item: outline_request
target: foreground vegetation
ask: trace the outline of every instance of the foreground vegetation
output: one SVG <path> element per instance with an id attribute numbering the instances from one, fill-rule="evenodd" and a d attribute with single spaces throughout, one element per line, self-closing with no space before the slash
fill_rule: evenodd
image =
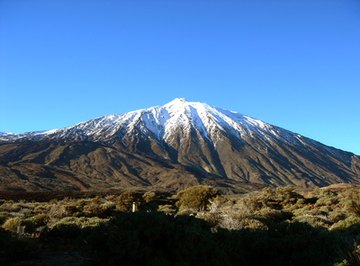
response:
<path id="1" fill-rule="evenodd" d="M 44 202 L 25 200 L 0 200 L 0 265 L 193 265 L 360 265 L 360 204 L 360 188 L 338 187 L 308 191 L 297 191 L 290 187 L 263 190 L 243 195 L 221 195 L 215 188 L 207 186 L 195 186 L 171 195 L 150 191 L 145 192 L 127 191 L 114 195 L 103 195 L 81 198 L 54 199 Z M 133 202 L 138 210 L 132 214 Z"/>

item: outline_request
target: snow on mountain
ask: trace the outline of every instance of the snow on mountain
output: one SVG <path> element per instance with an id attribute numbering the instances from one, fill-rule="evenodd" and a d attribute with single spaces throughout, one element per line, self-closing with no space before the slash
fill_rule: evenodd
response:
<path id="1" fill-rule="evenodd" d="M 79 123 L 68 128 L 20 134 L 0 134 L 0 140 L 9 141 L 23 139 L 41 140 L 42 139 L 60 139 L 81 140 L 104 141 L 123 135 L 131 134 L 136 130 L 146 134 L 152 134 L 159 140 L 166 141 L 171 137 L 172 133 L 180 128 L 186 134 L 190 134 L 190 129 L 193 128 L 216 146 L 218 131 L 230 132 L 239 138 L 258 136 L 266 140 L 269 140 L 274 137 L 283 139 L 288 142 L 304 143 L 304 139 L 300 136 L 248 116 L 242 115 L 238 113 L 217 108 L 207 104 L 198 102 L 189 102 L 182 98 L 177 98 L 172 101 L 162 106 L 158 106 L 139 110 L 120 115 L 109 115 Z"/>
<path id="2" fill-rule="evenodd" d="M 237 182 L 249 184 L 258 184 L 276 186 L 289 184 L 302 187 L 321 186 L 342 182 L 360 182 L 360 159 L 353 154 L 330 147 L 300 135 L 239 113 L 225 110 L 201 102 L 189 102 L 179 97 L 164 105 L 138 110 L 120 115 L 109 115 L 79 123 L 67 128 L 21 134 L 0 134 L 0 140 L 4 145 L 0 145 L 0 161 L 6 169 L 2 176 L 8 178 L 9 173 L 22 180 L 18 173 L 32 177 L 37 188 L 38 177 L 51 170 L 54 176 L 58 175 L 60 184 L 65 185 L 64 180 L 73 180 L 81 190 L 88 185 L 111 187 L 116 184 L 120 186 L 142 186 L 152 184 L 168 187 L 170 183 L 180 187 L 186 179 L 189 183 L 204 181 L 229 186 L 236 186 Z M 52 179 L 44 178 L 42 185 L 53 187 Z M 98 180 L 107 180 L 105 185 Z M 162 179 L 158 181 L 159 175 Z"/>
<path id="3" fill-rule="evenodd" d="M 0 141 L 2 140 L 4 141 L 11 140 L 12 136 L 13 137 L 17 135 L 10 133 L 0 132 Z"/>

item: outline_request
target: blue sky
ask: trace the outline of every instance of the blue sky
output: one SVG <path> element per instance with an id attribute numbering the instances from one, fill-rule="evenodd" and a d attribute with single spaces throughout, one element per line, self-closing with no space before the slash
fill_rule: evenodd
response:
<path id="1" fill-rule="evenodd" d="M 17 133 L 36 130 L 59 128 L 106 114 L 119 113 L 166 103 L 176 97 L 184 97 L 192 101 L 200 101 L 249 115 L 315 139 L 328 145 L 360 154 L 360 107 L 360 2 L 356 0 L 295 0 L 273 1 L 265 0 L 231 1 L 225 0 L 139 1 L 84 0 L 74 1 L 0 0 L 0 131 Z"/>

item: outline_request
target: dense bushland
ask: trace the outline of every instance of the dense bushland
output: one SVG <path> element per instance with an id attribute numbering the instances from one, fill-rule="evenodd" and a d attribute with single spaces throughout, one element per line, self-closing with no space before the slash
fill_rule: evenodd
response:
<path id="1" fill-rule="evenodd" d="M 49 255 L 56 256 L 73 265 L 261 265 L 360 265 L 360 188 L 338 188 L 318 189 L 311 191 L 298 191 L 290 187 L 263 190 L 242 195 L 221 195 L 217 189 L 207 186 L 195 186 L 172 195 L 168 195 L 154 191 L 126 191 L 120 194 L 104 195 L 82 198 L 70 198 L 56 199 L 45 202 L 18 200 L 0 200 L 0 222 L 3 228 L 0 232 L 0 256 L 6 264 L 22 262 L 40 264 L 49 259 Z M 71 258 L 60 258 L 69 251 L 75 252 L 76 256 Z M 134 203 L 137 209 L 135 213 L 130 212 Z M 14 252 L 23 255 L 14 256 Z"/>

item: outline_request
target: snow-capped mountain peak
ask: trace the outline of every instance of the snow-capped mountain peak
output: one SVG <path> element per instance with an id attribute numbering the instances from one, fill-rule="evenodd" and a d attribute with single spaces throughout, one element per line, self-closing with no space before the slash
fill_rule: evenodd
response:
<path id="1" fill-rule="evenodd" d="M 360 182 L 360 158 L 352 154 L 329 147 L 310 139 L 245 115 L 215 107 L 202 102 L 190 102 L 180 97 L 166 104 L 123 114 L 108 115 L 76 124 L 66 128 L 20 134 L 0 134 L 0 160 L 10 167 L 6 175 L 11 172 L 14 164 L 13 176 L 22 173 L 21 180 L 24 173 L 36 180 L 50 169 L 59 176 L 60 180 L 76 180 L 79 187 L 84 188 L 83 180 L 97 187 L 99 180 L 110 180 L 109 186 L 115 184 L 124 185 L 118 181 L 124 180 L 133 186 L 162 185 L 168 188 L 170 184 L 182 184 L 189 175 L 199 180 L 210 179 L 217 184 L 232 186 L 239 180 L 243 184 L 257 184 L 276 185 L 321 186 L 341 182 Z M 159 173 L 163 173 L 163 179 L 159 182 Z M 36 164 L 34 170 L 28 167 Z M 48 182 L 49 178 L 45 178 L 44 183 Z M 53 188 L 53 182 L 48 185 Z"/>
<path id="2" fill-rule="evenodd" d="M 214 107 L 205 103 L 197 102 L 189 102 L 182 98 L 178 98 L 162 106 L 152 108 L 142 111 L 146 114 L 143 118 L 143 120 L 147 126 L 154 134 L 159 135 L 162 128 L 164 132 L 163 136 L 168 136 L 176 127 L 188 128 L 192 127 L 204 134 L 209 138 L 213 135 L 214 131 L 220 130 L 227 131 L 229 130 L 240 137 L 250 134 L 262 134 L 266 132 L 269 133 L 273 128 L 272 126 L 264 122 L 232 111 L 228 111 Z"/>
<path id="3" fill-rule="evenodd" d="M 185 136 L 196 132 L 216 145 L 219 135 L 219 131 L 234 135 L 238 138 L 249 137 L 256 135 L 269 140 L 269 135 L 278 137 L 279 133 L 279 128 L 272 126 L 262 121 L 231 111 L 224 110 L 201 102 L 190 102 L 183 98 L 177 98 L 162 106 L 158 106 L 134 111 L 120 115 L 117 114 L 109 115 L 86 121 L 67 128 L 38 132 L 15 135 L 1 135 L 0 140 L 10 140 L 25 139 L 40 140 L 45 138 L 54 139 L 86 140 L 97 141 L 106 141 L 116 138 L 120 139 L 135 132 L 153 136 L 159 141 L 169 142 L 175 132 L 182 131 Z M 289 135 L 288 132 L 284 130 L 285 134 Z M 292 142 L 296 137 L 291 137 Z"/>

